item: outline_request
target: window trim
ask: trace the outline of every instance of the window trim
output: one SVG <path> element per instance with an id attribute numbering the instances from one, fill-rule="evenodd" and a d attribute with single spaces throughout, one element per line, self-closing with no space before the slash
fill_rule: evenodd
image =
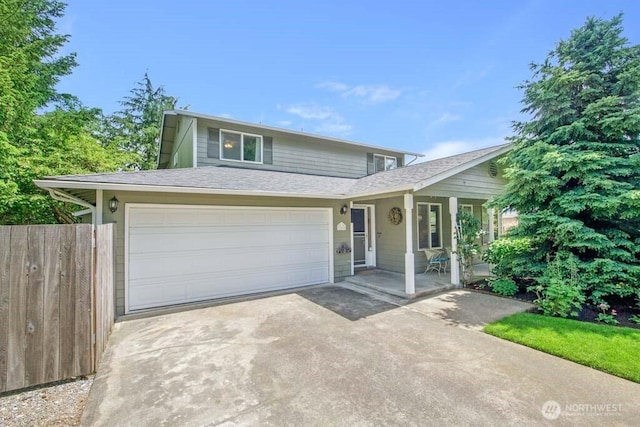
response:
<path id="1" fill-rule="evenodd" d="M 464 212 L 463 209 L 466 208 L 470 208 L 470 214 L 473 215 L 474 215 L 474 213 L 473 204 L 460 204 L 459 206 L 459 210 L 463 212 Z"/>
<path id="2" fill-rule="evenodd" d="M 390 156 L 386 155 L 373 153 L 373 157 L 374 173 L 375 173 L 392 170 L 398 168 L 398 158 L 394 156 Z M 376 157 L 380 157 L 384 159 L 385 169 L 383 170 L 376 170 Z M 395 168 L 391 169 L 386 169 L 386 163 L 387 159 L 393 159 L 395 163 Z"/>
<path id="3" fill-rule="evenodd" d="M 416 215 L 416 230 L 417 244 L 418 250 L 433 249 L 444 249 L 443 233 L 442 229 L 443 227 L 442 222 L 443 214 L 442 207 L 442 203 L 417 202 Z M 431 206 L 439 206 L 439 212 L 438 231 L 440 238 L 440 246 L 434 247 L 430 246 L 432 241 L 431 236 L 428 240 L 428 247 L 420 247 L 420 229 L 419 206 L 423 205 L 427 206 L 428 212 L 431 213 Z M 431 234 L 430 231 L 431 226 L 430 219 L 430 214 L 429 217 L 429 235 Z"/>
<path id="4" fill-rule="evenodd" d="M 220 128 L 219 133 L 219 156 L 220 160 L 236 162 L 258 164 L 263 164 L 264 160 L 264 139 L 262 135 L 254 134 L 238 131 Z M 222 135 L 223 132 L 235 134 L 240 136 L 241 148 L 240 146 L 241 159 L 232 159 L 224 157 L 223 153 L 224 143 Z M 259 138 L 260 142 L 260 161 L 244 160 L 244 139 L 245 135 L 247 136 Z"/>

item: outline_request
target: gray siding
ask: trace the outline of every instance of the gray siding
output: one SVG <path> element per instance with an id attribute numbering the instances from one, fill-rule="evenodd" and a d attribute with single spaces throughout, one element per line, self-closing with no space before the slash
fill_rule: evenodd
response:
<path id="1" fill-rule="evenodd" d="M 197 120 L 194 118 L 183 116 L 178 117 L 176 136 L 168 167 L 169 168 L 186 168 L 193 167 L 193 149 L 195 130 L 197 126 Z M 174 165 L 176 158 L 177 160 L 177 165 Z"/>
<path id="2" fill-rule="evenodd" d="M 461 198 L 478 199 L 482 199 L 486 200 L 494 196 L 502 194 L 503 189 L 507 182 L 502 173 L 501 167 L 496 177 L 491 177 L 488 172 L 489 168 L 489 162 L 486 162 L 462 172 L 417 192 L 418 195 L 425 195 L 445 197 L 454 196 Z"/>
<path id="3" fill-rule="evenodd" d="M 376 248 L 377 267 L 386 270 L 404 273 L 404 258 L 406 242 L 405 221 L 405 217 L 401 223 L 397 225 L 392 224 L 388 219 L 388 213 L 394 207 L 400 207 L 404 212 L 404 197 L 392 197 L 394 198 L 380 199 L 373 202 L 376 206 L 376 231 L 377 235 Z"/>
<path id="4" fill-rule="evenodd" d="M 248 206 L 255 206 L 276 207 L 280 206 L 291 207 L 320 207 L 333 208 L 334 223 L 332 228 L 334 236 L 334 246 L 333 250 L 334 262 L 334 281 L 341 281 L 345 276 L 350 275 L 351 261 L 350 254 L 336 254 L 337 249 L 341 242 L 350 242 L 349 228 L 345 231 L 336 231 L 336 225 L 340 222 L 348 223 L 346 218 L 338 212 L 343 203 L 327 200 L 283 198 L 275 198 L 265 197 L 261 198 L 240 196 L 226 196 L 187 194 L 124 192 L 104 191 L 103 196 L 104 202 L 103 219 L 104 223 L 116 222 L 116 312 L 118 316 L 124 314 L 125 303 L 124 268 L 124 236 L 125 224 L 124 215 L 126 203 L 174 204 L 193 205 Z M 115 195 L 120 201 L 120 207 L 114 214 L 108 210 L 108 200 Z"/>
<path id="5" fill-rule="evenodd" d="M 243 167 L 290 172 L 355 178 L 367 175 L 367 153 L 373 151 L 366 148 L 342 144 L 311 137 L 290 135 L 285 133 L 266 133 L 265 131 L 247 126 L 232 126 L 222 122 L 198 120 L 197 136 L 198 152 L 198 166 L 214 166 L 223 164 L 238 167 Z M 265 164 L 255 164 L 221 160 L 215 156 L 211 156 L 209 145 L 209 128 L 218 129 L 226 129 L 257 134 L 272 138 L 272 146 L 271 155 L 264 153 Z M 376 153 L 402 157 L 400 153 L 387 151 L 376 151 Z M 267 164 L 270 159 L 272 164 Z"/>

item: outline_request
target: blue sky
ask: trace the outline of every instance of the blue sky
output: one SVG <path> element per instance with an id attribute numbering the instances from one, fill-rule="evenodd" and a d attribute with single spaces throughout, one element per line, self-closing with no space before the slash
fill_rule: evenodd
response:
<path id="1" fill-rule="evenodd" d="M 590 0 L 381 1 L 175 1 L 67 0 L 66 16 L 59 22 L 59 30 L 72 36 L 65 50 L 77 52 L 79 67 L 61 82 L 58 89 L 77 95 L 87 106 L 98 107 L 109 113 L 119 108 L 118 103 L 147 71 L 155 85 L 163 85 L 168 94 L 179 97 L 179 104 L 193 111 L 423 153 L 430 159 L 500 143 L 511 134 L 510 123 L 521 118 L 521 91 L 515 87 L 531 76 L 528 64 L 541 61 L 560 39 L 565 39 L 591 15 L 608 19 L 623 11 L 625 35 L 633 45 L 640 42 L 640 1 Z"/>

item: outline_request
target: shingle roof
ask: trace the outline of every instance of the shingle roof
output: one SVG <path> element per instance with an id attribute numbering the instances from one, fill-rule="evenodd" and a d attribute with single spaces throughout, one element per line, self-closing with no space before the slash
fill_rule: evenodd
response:
<path id="1" fill-rule="evenodd" d="M 374 193 L 381 193 L 401 188 L 410 188 L 423 182 L 432 179 L 477 160 L 481 159 L 506 148 L 509 144 L 505 144 L 417 164 L 360 178 L 344 178 L 220 166 L 192 168 L 79 175 L 72 175 L 48 177 L 38 182 L 47 188 L 47 181 L 59 181 L 58 189 L 66 183 L 112 184 L 194 188 L 198 189 L 238 191 L 335 197 L 343 197 Z"/>

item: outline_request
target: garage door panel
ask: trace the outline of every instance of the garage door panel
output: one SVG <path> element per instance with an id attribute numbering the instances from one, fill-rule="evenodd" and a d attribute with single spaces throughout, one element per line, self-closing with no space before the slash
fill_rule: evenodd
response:
<path id="1" fill-rule="evenodd" d="M 304 267 L 320 263 L 326 267 L 329 260 L 329 256 L 325 246 L 306 246 L 308 247 L 280 248 L 265 252 L 262 248 L 220 249 L 204 251 L 194 251 L 175 253 L 170 257 L 165 253 L 131 254 L 130 258 L 129 279 L 133 281 L 144 278 L 160 279 L 174 277 L 180 278 L 192 273 L 221 273 L 227 271 L 234 271 L 240 269 L 263 269 L 282 268 L 293 269 L 297 266 Z"/>
<path id="2" fill-rule="evenodd" d="M 293 227 L 289 230 L 274 229 L 266 230 L 258 228 L 252 229 L 247 228 L 241 229 L 226 230 L 222 227 L 209 228 L 204 232 L 202 228 L 155 227 L 143 229 L 135 228 L 130 228 L 130 253 L 137 253 L 198 250 L 211 248 L 256 247 L 268 247 L 288 245 L 301 245 L 312 243 L 329 244 L 329 234 L 327 230 L 318 230 L 312 227 Z"/>
<path id="3" fill-rule="evenodd" d="M 131 206 L 128 217 L 128 305 L 131 310 L 288 288 L 328 282 L 330 259 L 330 215 L 326 209 L 290 209 L 262 208 Z"/>

